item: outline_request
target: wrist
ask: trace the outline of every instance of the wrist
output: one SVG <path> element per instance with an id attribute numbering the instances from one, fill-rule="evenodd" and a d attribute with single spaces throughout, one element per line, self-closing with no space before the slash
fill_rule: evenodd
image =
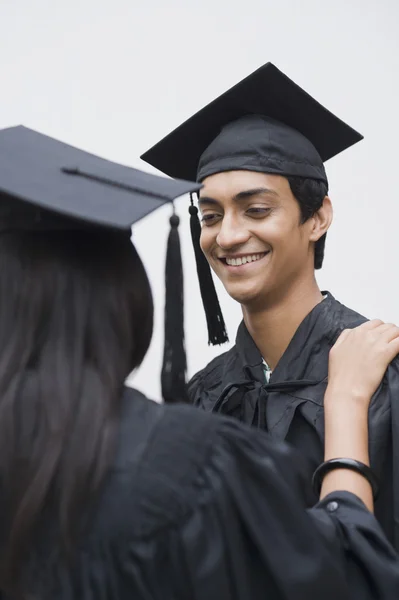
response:
<path id="1" fill-rule="evenodd" d="M 346 385 L 341 382 L 339 383 L 329 382 L 325 393 L 324 402 L 326 406 L 333 405 L 339 402 L 348 405 L 357 406 L 363 408 L 366 404 L 367 408 L 371 397 L 358 387 L 352 386 L 350 384 Z"/>
<path id="2" fill-rule="evenodd" d="M 337 397 L 331 398 L 325 398 L 324 407 L 325 418 L 332 423 L 343 421 L 348 424 L 345 429 L 349 428 L 353 422 L 363 423 L 367 423 L 368 419 L 368 410 L 369 406 L 368 403 L 355 401 L 351 398 L 340 396 L 338 399 Z"/>
<path id="3" fill-rule="evenodd" d="M 368 403 L 359 403 L 351 401 L 344 394 L 338 397 L 334 395 L 331 402 L 326 401 L 324 409 L 325 431 L 325 460 L 346 456 L 368 464 L 369 460 L 368 437 Z"/>

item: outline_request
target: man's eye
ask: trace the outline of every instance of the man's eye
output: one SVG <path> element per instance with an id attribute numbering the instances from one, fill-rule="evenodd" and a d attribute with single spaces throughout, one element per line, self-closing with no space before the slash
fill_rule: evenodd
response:
<path id="1" fill-rule="evenodd" d="M 269 214 L 270 213 L 272 209 L 269 207 L 250 207 L 252 208 L 248 208 L 246 212 L 248 213 L 252 216 L 265 216 Z"/>
<path id="2" fill-rule="evenodd" d="M 210 225 L 220 218 L 220 215 L 216 214 L 204 214 L 206 215 L 202 215 L 201 220 L 205 225 Z"/>

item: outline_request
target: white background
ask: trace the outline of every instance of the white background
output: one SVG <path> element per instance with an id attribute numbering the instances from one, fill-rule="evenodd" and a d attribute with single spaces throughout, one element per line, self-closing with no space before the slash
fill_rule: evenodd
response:
<path id="1" fill-rule="evenodd" d="M 22 124 L 115 161 L 150 170 L 137 156 L 192 113 L 267 61 L 271 61 L 321 102 L 365 135 L 365 140 L 326 164 L 336 218 L 327 239 L 325 266 L 318 276 L 321 287 L 329 290 L 342 302 L 370 317 L 379 317 L 399 323 L 399 114 L 399 0 L 147 0 L 0 0 L 0 127 Z M 156 305 L 155 332 L 151 349 L 140 371 L 133 377 L 134 384 L 153 397 L 160 397 L 159 379 L 163 337 L 163 271 L 169 209 L 148 217 L 134 229 L 134 241 L 150 274 Z M 186 280 L 186 334 L 190 376 L 221 350 L 208 348 L 190 241 L 186 198 L 178 200 L 177 209 L 183 218 L 181 233 Z M 240 318 L 240 308 L 217 286 L 232 341 Z"/>

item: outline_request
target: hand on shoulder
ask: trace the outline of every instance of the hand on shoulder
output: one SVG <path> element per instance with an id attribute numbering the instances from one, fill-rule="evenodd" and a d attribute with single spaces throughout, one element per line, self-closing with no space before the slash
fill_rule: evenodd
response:
<path id="1" fill-rule="evenodd" d="M 399 353 L 399 327 L 393 324 L 388 324 L 378 320 L 371 320 L 351 330 L 344 330 L 331 350 L 329 358 L 329 391 L 334 391 L 334 399 L 344 395 L 345 399 L 351 398 L 368 408 L 371 398 L 379 386 L 390 363 Z"/>

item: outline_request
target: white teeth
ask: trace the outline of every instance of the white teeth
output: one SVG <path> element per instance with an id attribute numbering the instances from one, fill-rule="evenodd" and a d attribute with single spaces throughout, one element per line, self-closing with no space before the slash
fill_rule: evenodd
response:
<path id="1" fill-rule="evenodd" d="M 255 254 L 242 257 L 232 258 L 230 258 L 226 257 L 226 263 L 231 266 L 240 266 L 244 264 L 259 260 L 264 257 L 264 253 L 260 253 L 262 254 Z"/>

